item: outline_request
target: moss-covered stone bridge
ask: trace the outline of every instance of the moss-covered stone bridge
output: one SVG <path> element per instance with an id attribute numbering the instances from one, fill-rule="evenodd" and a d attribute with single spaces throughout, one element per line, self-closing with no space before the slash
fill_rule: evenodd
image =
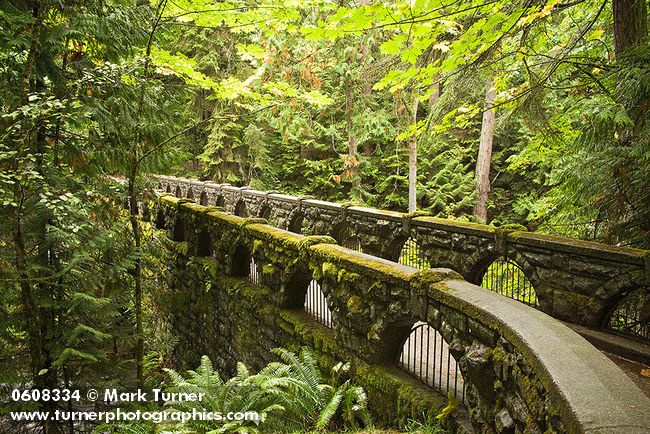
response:
<path id="1" fill-rule="evenodd" d="M 203 352 L 208 354 L 223 373 L 230 374 L 239 360 L 257 369 L 272 358 L 271 347 L 312 347 L 325 371 L 340 361 L 350 362 L 349 375 L 365 389 L 379 422 L 388 425 L 439 412 L 448 400 L 436 391 L 454 395 L 462 404 L 457 417 L 447 423 L 459 430 L 473 429 L 463 422 L 468 415 L 476 432 L 605 432 L 650 433 L 650 401 L 617 366 L 576 333 L 552 316 L 591 327 L 608 325 L 622 302 L 648 292 L 649 268 L 648 252 L 543 236 L 522 231 L 363 208 L 203 182 L 161 176 L 156 178 L 158 194 L 150 216 L 157 227 L 166 230 L 169 250 L 169 280 L 157 296 L 171 333 L 177 337 L 176 358 L 181 368 L 193 368 Z M 512 293 L 507 297 L 475 285 L 484 282 L 492 263 L 501 259 L 512 261 L 530 284 L 536 298 L 532 308 Z M 397 263 L 405 257 L 405 244 L 417 246 L 409 254 L 417 257 L 414 264 L 433 268 L 421 269 Z M 511 274 L 503 268 L 493 276 L 501 280 Z M 643 337 L 643 329 L 627 330 Z M 641 319 L 641 311 L 626 314 Z"/>

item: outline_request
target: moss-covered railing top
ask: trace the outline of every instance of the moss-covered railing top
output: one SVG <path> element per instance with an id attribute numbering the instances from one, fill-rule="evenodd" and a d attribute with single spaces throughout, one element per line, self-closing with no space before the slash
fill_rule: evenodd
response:
<path id="1" fill-rule="evenodd" d="M 211 261 L 219 274 L 245 277 L 251 256 L 261 271 L 259 287 L 269 291 L 268 302 L 282 309 L 300 309 L 305 298 L 306 286 L 311 278 L 320 283 L 333 319 L 332 333 L 341 349 L 340 354 L 350 354 L 371 365 L 393 366 L 414 323 L 422 320 L 440 332 L 460 366 L 467 388 L 467 406 L 476 427 L 488 427 L 492 430 L 544 432 L 650 433 L 650 401 L 618 367 L 582 338 L 561 323 L 542 312 L 496 294 L 463 280 L 459 274 L 447 268 L 418 270 L 338 246 L 332 237 L 304 236 L 270 226 L 262 219 L 243 218 L 163 194 L 158 199 L 154 216 L 157 227 L 166 229 L 170 239 L 183 244 L 187 256 L 202 256 Z"/>

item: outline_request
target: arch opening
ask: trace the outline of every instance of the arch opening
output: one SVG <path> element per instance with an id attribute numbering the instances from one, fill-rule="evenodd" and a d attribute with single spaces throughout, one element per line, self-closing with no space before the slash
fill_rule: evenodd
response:
<path id="1" fill-rule="evenodd" d="M 201 193 L 200 198 L 200 202 L 199 200 L 200 205 L 204 206 L 208 206 L 208 197 L 206 192 L 205 191 Z"/>
<path id="2" fill-rule="evenodd" d="M 304 311 L 306 312 L 319 323 L 329 328 L 332 328 L 332 313 L 329 307 L 325 296 L 321 289 L 320 285 L 317 280 L 312 279 L 309 283 L 304 301 Z"/>
<path id="3" fill-rule="evenodd" d="M 173 229 L 172 240 L 178 242 L 182 242 L 186 241 L 186 229 L 184 220 L 179 216 L 177 216 L 174 225 Z"/>
<path id="4" fill-rule="evenodd" d="M 216 199 L 215 204 L 215 206 L 223 208 L 225 208 L 225 198 L 223 195 L 219 195 Z"/>
<path id="5" fill-rule="evenodd" d="M 189 188 L 191 189 L 188 189 L 187 196 L 188 199 L 194 200 L 194 194 L 193 189 Z"/>
<path id="6" fill-rule="evenodd" d="M 169 185 L 167 185 L 165 192 L 167 193 L 171 193 L 171 186 Z"/>
<path id="7" fill-rule="evenodd" d="M 177 186 L 175 190 L 175 197 L 180 198 L 182 197 L 182 191 L 180 187 L 181 186 Z"/>
<path id="8" fill-rule="evenodd" d="M 338 233 L 336 238 L 340 245 L 347 248 L 358 252 L 362 252 L 361 240 L 359 236 L 355 234 L 353 230 L 348 226 L 344 226 Z"/>
<path id="9" fill-rule="evenodd" d="M 414 238 L 410 237 L 404 243 L 401 248 L 398 260 L 398 263 L 415 268 L 422 269 L 432 268 L 429 262 L 422 253 L 422 249 L 420 245 Z"/>
<path id="10" fill-rule="evenodd" d="M 458 363 L 449 351 L 449 347 L 438 331 L 425 322 L 420 321 L 413 325 L 408 336 L 404 342 L 397 362 L 397 366 L 416 378 L 426 385 L 440 392 L 445 395 L 450 394 L 464 404 L 465 399 L 465 383 Z"/>
<path id="11" fill-rule="evenodd" d="M 650 342 L 650 292 L 639 289 L 630 293 L 618 302 L 610 314 L 607 321 L 605 328 L 609 331 Z"/>
<path id="12" fill-rule="evenodd" d="M 212 238 L 209 232 L 205 229 L 202 229 L 198 236 L 197 243 L 197 256 L 202 257 L 208 257 L 212 256 L 213 251 Z"/>
<path id="13" fill-rule="evenodd" d="M 289 231 L 294 233 L 301 234 L 303 233 L 303 227 L 304 215 L 300 213 L 297 213 L 291 220 L 289 224 L 288 229 Z"/>
<path id="14" fill-rule="evenodd" d="M 480 280 L 480 286 L 505 296 L 524 303 L 532 307 L 539 309 L 539 304 L 536 292 L 530 281 L 522 270 L 514 261 L 502 256 L 487 266 L 481 275 Z"/>
<path id="15" fill-rule="evenodd" d="M 246 204 L 243 200 L 239 200 L 236 205 L 234 210 L 234 214 L 237 216 L 242 217 L 248 217 L 248 213 L 247 209 Z"/>
<path id="16" fill-rule="evenodd" d="M 232 262 L 231 271 L 232 275 L 236 277 L 240 277 L 248 279 L 250 272 L 250 266 L 251 256 L 249 250 L 243 244 L 238 244 L 234 250 L 232 254 Z"/>
<path id="17" fill-rule="evenodd" d="M 267 205 L 266 205 L 261 208 L 259 215 L 260 218 L 266 219 L 269 225 L 273 226 L 277 226 L 278 222 L 277 221 L 277 217 L 274 216 L 272 212 L 272 207 Z"/>
<path id="18" fill-rule="evenodd" d="M 165 225 L 165 216 L 162 210 L 158 210 L 156 213 L 155 223 L 155 227 L 158 229 L 164 229 Z"/>
<path id="19" fill-rule="evenodd" d="M 306 292 L 312 278 L 310 271 L 305 266 L 299 266 L 291 275 L 285 286 L 285 296 L 282 304 L 284 308 L 291 309 L 304 309 Z"/>

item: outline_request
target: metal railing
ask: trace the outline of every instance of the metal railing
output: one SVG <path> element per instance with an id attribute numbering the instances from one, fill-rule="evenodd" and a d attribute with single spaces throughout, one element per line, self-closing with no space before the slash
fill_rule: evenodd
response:
<path id="1" fill-rule="evenodd" d="M 259 267 L 261 267 L 261 263 L 257 263 L 253 257 L 251 256 L 249 263 L 247 276 L 246 277 L 247 280 L 256 285 L 259 285 L 261 281 L 261 277 Z"/>
<path id="2" fill-rule="evenodd" d="M 648 341 L 650 341 L 650 293 L 637 290 L 628 295 L 619 302 L 610 317 L 606 328 L 611 331 Z"/>
<path id="3" fill-rule="evenodd" d="M 428 386 L 446 395 L 449 394 L 463 404 L 465 400 L 465 384 L 457 362 L 450 353 L 448 345 L 443 339 L 440 333 L 425 322 L 417 322 L 413 327 L 403 346 L 398 361 L 399 367 L 420 380 Z"/>
<path id="4" fill-rule="evenodd" d="M 319 323 L 329 328 L 332 328 L 332 317 L 331 312 L 327 304 L 327 300 L 320 287 L 319 283 L 315 280 L 311 280 L 309 284 L 305 298 L 304 310 L 312 316 Z"/>
<path id="5" fill-rule="evenodd" d="M 402 249 L 401 249 L 398 261 L 400 264 L 420 269 L 426 269 L 431 268 L 429 261 L 423 256 L 421 251 L 421 247 L 413 238 L 409 238 L 403 245 Z"/>
<path id="6" fill-rule="evenodd" d="M 500 257 L 487 267 L 481 280 L 481 286 L 492 291 L 513 299 L 517 300 L 535 308 L 539 308 L 536 292 L 529 280 L 521 269 L 515 262 L 504 257 Z"/>

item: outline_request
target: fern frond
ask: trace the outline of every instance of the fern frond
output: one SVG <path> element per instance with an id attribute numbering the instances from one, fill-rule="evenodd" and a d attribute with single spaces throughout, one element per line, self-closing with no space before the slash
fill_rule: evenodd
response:
<path id="1" fill-rule="evenodd" d="M 343 397 L 345 390 L 346 385 L 342 385 L 344 386 L 339 387 L 320 413 L 316 422 L 316 428 L 320 430 L 324 429 L 328 425 L 335 414 L 339 408 L 339 405 Z"/>

